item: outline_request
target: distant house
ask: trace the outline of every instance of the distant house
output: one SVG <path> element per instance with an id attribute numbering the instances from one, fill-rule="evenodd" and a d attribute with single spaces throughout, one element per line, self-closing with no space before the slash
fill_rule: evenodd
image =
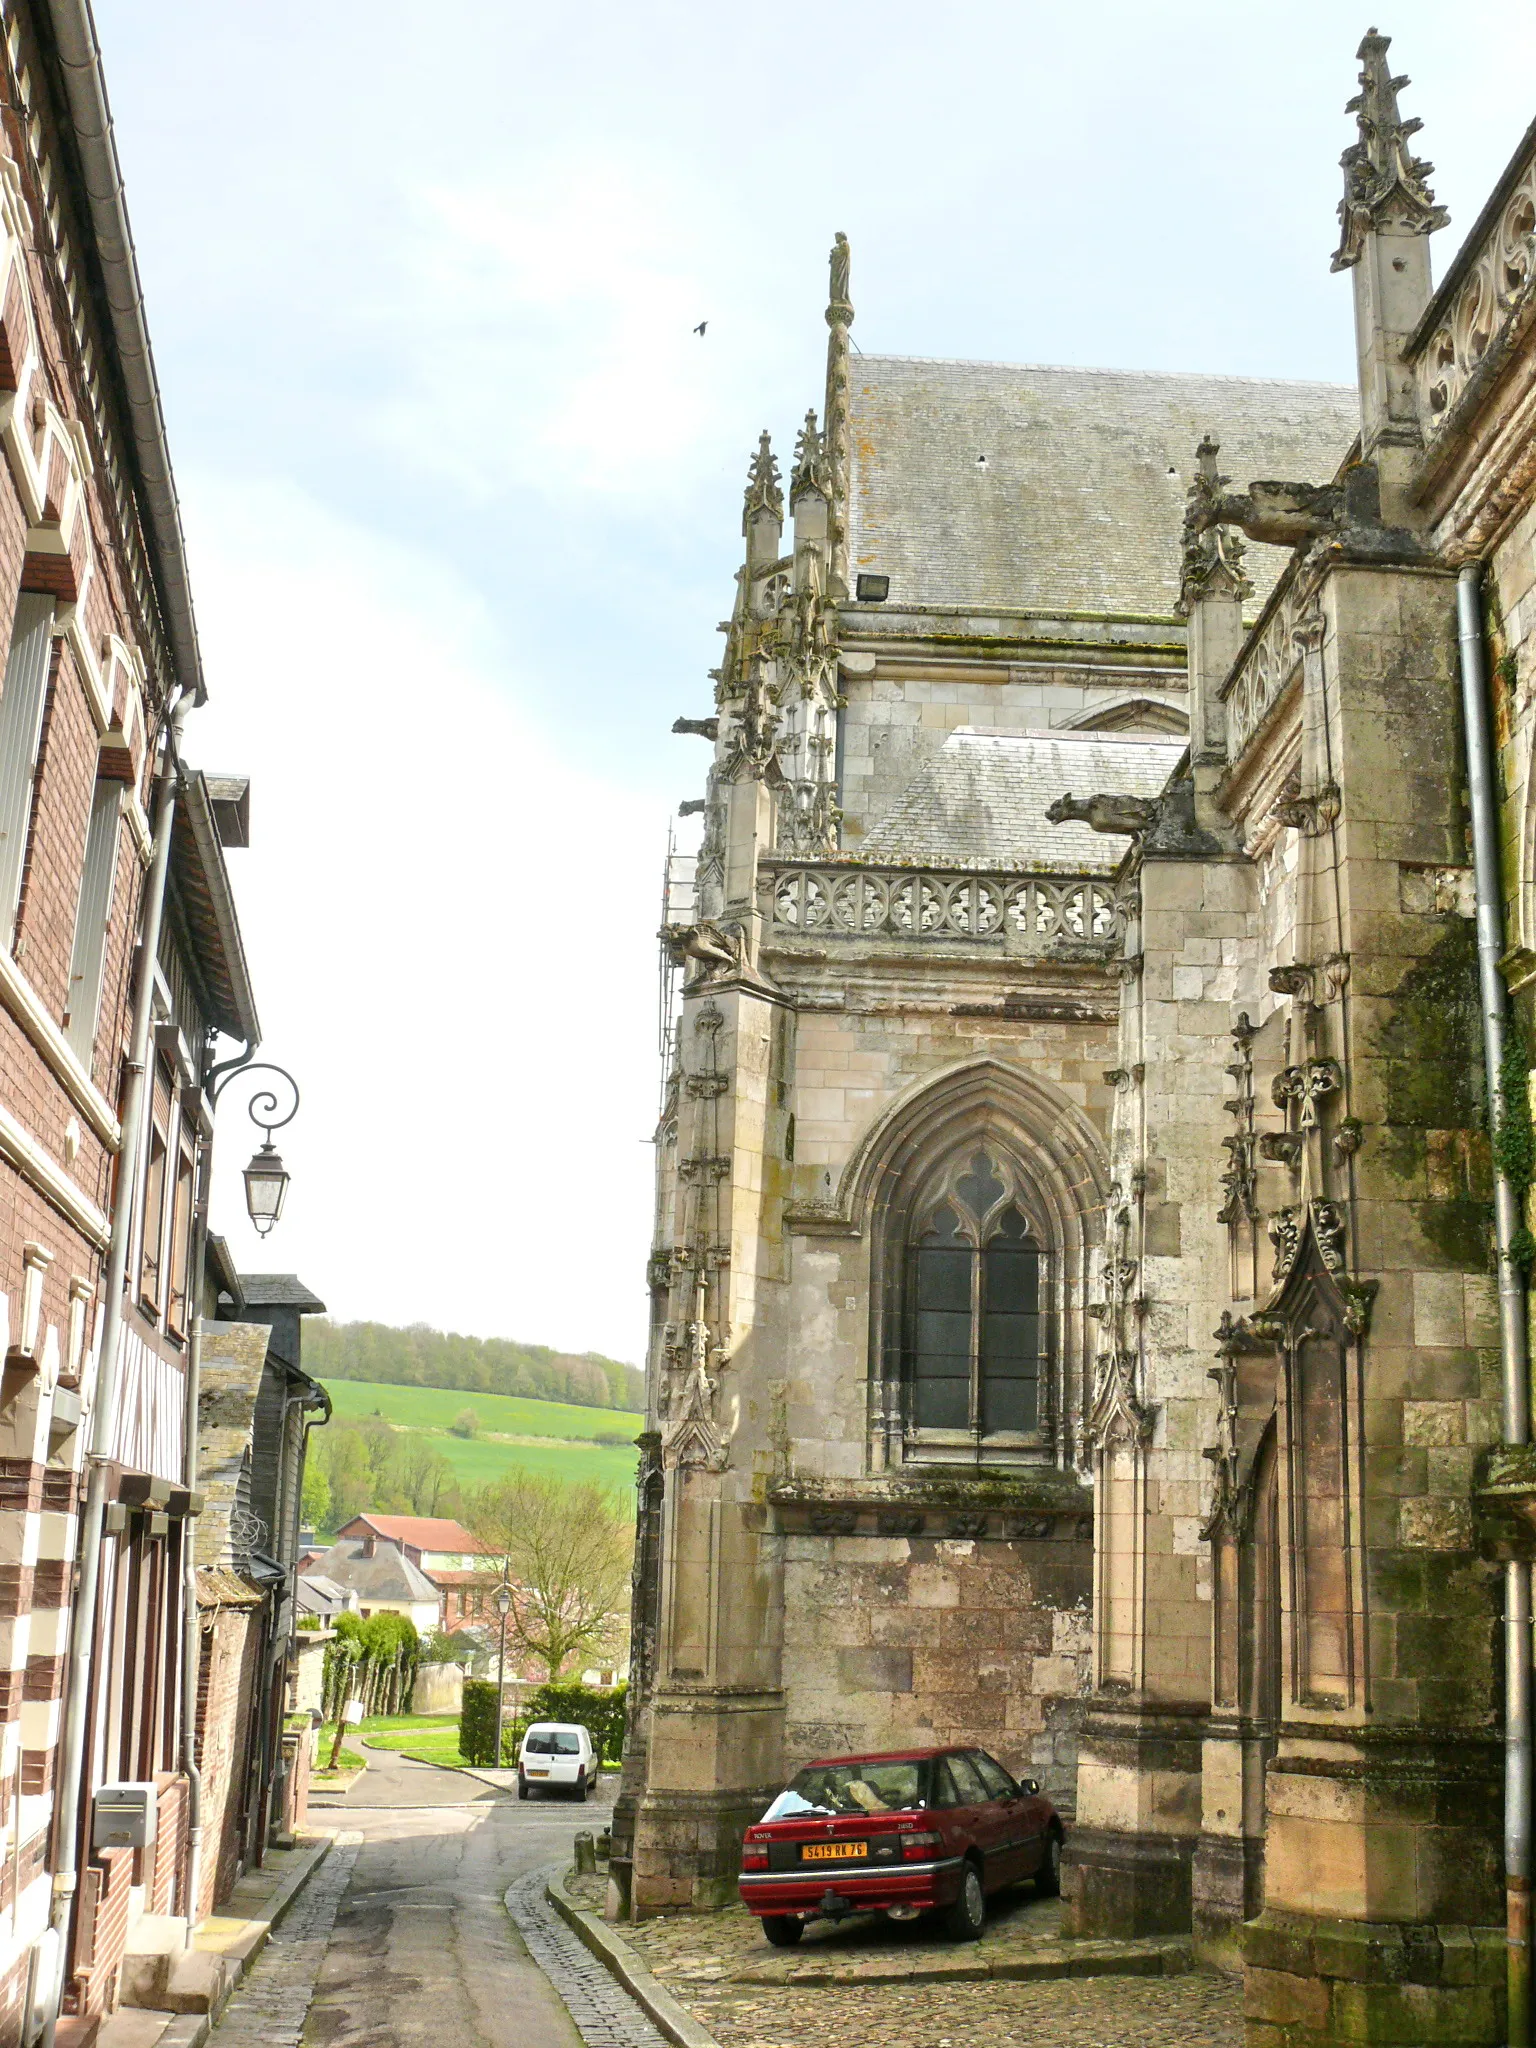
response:
<path id="1" fill-rule="evenodd" d="M 338 1539 L 349 1538 L 386 1542 L 396 1547 L 419 1569 L 434 1577 L 440 1571 L 475 1571 L 490 1554 L 484 1545 L 457 1521 L 445 1518 L 405 1516 L 366 1513 L 357 1515 L 336 1531 Z"/>
<path id="2" fill-rule="evenodd" d="M 359 1601 L 354 1591 L 319 1573 L 307 1573 L 301 1570 L 296 1578 L 296 1610 L 301 1619 L 313 1618 L 326 1626 L 339 1613 L 359 1611 Z"/>
<path id="3" fill-rule="evenodd" d="M 440 1626 L 441 1595 L 435 1583 L 395 1544 L 371 1534 L 340 1536 L 334 1545 L 309 1561 L 303 1575 L 310 1585 L 327 1581 L 343 1594 L 354 1596 L 343 1604 L 366 1620 L 379 1612 L 405 1615 L 422 1635 L 430 1634 Z"/>

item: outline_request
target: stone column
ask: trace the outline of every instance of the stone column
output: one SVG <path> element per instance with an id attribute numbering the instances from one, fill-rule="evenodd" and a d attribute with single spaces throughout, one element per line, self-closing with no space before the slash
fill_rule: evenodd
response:
<path id="1" fill-rule="evenodd" d="M 1223 1155 L 1210 1141 L 1228 1087 L 1233 1007 L 1251 978 L 1253 886 L 1250 868 L 1191 822 L 1193 793 L 1187 784 L 1145 835 L 1140 865 L 1140 953 L 1128 960 L 1112 1203 L 1106 1254 L 1099 1381 L 1089 1432 L 1096 1473 L 1096 1694 L 1085 1722 L 1079 1761 L 1077 1819 L 1066 1857 L 1067 1928 L 1074 1934 L 1125 1937 L 1188 1930 L 1192 1912 L 1192 1863 L 1201 1824 L 1202 1739 L 1210 1703 L 1209 1583 L 1203 1534 L 1210 1338 L 1227 1294 L 1227 1251 L 1221 1222 Z"/>
<path id="2" fill-rule="evenodd" d="M 1470 1509 L 1478 1447 L 1497 1438 L 1499 1377 L 1488 1251 L 1488 1189 L 1472 929 L 1424 879 L 1465 865 L 1451 573 L 1411 560 L 1395 568 L 1339 560 L 1319 586 L 1322 737 L 1337 794 L 1322 825 L 1313 940 L 1334 939 L 1334 959 L 1312 965 L 1315 1050 L 1295 1085 L 1326 1078 L 1304 1146 L 1302 1195 L 1282 1257 L 1282 1285 L 1256 1333 L 1270 1344 L 1277 1391 L 1279 1517 L 1282 1531 L 1281 1725 L 1267 1779 L 1264 1912 L 1244 1931 L 1250 2040 L 1281 2048 L 1337 2041 L 1488 2043 L 1504 2040 L 1496 1584 L 1474 1549 Z"/>

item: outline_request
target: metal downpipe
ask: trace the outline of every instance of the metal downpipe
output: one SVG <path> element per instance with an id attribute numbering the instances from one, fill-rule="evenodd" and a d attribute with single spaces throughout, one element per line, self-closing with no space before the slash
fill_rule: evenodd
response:
<path id="1" fill-rule="evenodd" d="M 203 1831 L 202 1808 L 202 1775 L 197 1762 L 198 1702 L 201 1660 L 201 1634 L 197 1595 L 196 1519 L 190 1514 L 190 1507 L 183 1524 L 183 1629 L 180 1763 L 188 1785 L 188 1831 L 184 1883 L 187 1947 L 191 1945 L 201 1873 Z M 201 1144 L 198 1162 L 198 1191 L 194 1211 L 194 1238 L 189 1265 L 192 1286 L 197 1290 L 190 1326 L 184 1394 L 184 1444 L 183 1483 L 189 1497 L 197 1492 L 200 1385 L 208 1209 L 210 1192 L 212 1135 Z"/>
<path id="2" fill-rule="evenodd" d="M 120 1144 L 103 1299 L 102 1329 L 87 1452 L 87 1484 L 78 1537 L 79 1577 L 74 1598 L 54 1815 L 55 1863 L 51 1925 L 60 1939 L 57 1989 L 52 2012 L 39 2035 L 44 2048 L 52 2048 L 65 1983 L 78 1882 L 80 1811 L 96 1631 L 107 1472 L 114 1440 L 122 1306 L 138 1181 L 154 989 L 179 773 L 178 754 L 181 725 L 190 704 L 183 695 L 169 719 L 157 781 L 151 863 L 144 890 L 129 1051 L 124 1070 Z"/>
<path id="3" fill-rule="evenodd" d="M 1481 564 L 1464 565 L 1457 586 L 1458 635 L 1474 863 L 1477 950 L 1490 1128 L 1496 1131 L 1502 1117 L 1507 992 L 1499 964 L 1503 949 L 1497 794 L 1489 721 L 1481 612 Z M 1504 1846 L 1507 1927 L 1508 2037 L 1510 2048 L 1529 2048 L 1531 2007 L 1531 1856 L 1532 1770 L 1531 1567 L 1522 1561 L 1505 1564 L 1505 1733 Z M 1523 1220 L 1509 1179 L 1495 1167 L 1495 1218 L 1503 1395 L 1503 1442 L 1523 1446 L 1530 1438 L 1530 1406 L 1525 1283 L 1512 1249 Z"/>

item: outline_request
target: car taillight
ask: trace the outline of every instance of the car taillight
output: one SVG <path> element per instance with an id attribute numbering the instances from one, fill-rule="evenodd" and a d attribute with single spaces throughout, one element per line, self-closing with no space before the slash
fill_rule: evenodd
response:
<path id="1" fill-rule="evenodd" d="M 943 1837 L 937 1831 L 905 1833 L 902 1837 L 903 1860 L 926 1860 L 928 1850 L 941 1846 Z"/>
<path id="2" fill-rule="evenodd" d="M 742 1850 L 742 1868 L 766 1868 L 769 1860 L 767 1845 L 756 1845 L 746 1844 Z"/>

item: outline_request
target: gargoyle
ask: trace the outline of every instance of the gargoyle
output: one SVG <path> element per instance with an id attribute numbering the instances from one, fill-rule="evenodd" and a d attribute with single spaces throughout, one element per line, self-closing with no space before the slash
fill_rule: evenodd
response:
<path id="1" fill-rule="evenodd" d="M 689 980 L 707 982 L 721 980 L 749 972 L 745 932 L 739 924 L 724 925 L 707 920 L 692 924 L 672 924 L 663 928 L 661 937 L 675 965 L 693 964 Z"/>
<path id="2" fill-rule="evenodd" d="M 1124 835 L 1145 831 L 1155 819 L 1159 806 L 1158 798 L 1099 793 L 1079 800 L 1069 792 L 1052 803 L 1046 810 L 1046 817 L 1051 823 L 1084 822 L 1097 832 Z"/>
<path id="3" fill-rule="evenodd" d="M 674 735 L 697 735 L 713 741 L 718 737 L 719 720 L 717 715 L 700 718 L 678 717 L 673 724 L 671 730 Z"/>

